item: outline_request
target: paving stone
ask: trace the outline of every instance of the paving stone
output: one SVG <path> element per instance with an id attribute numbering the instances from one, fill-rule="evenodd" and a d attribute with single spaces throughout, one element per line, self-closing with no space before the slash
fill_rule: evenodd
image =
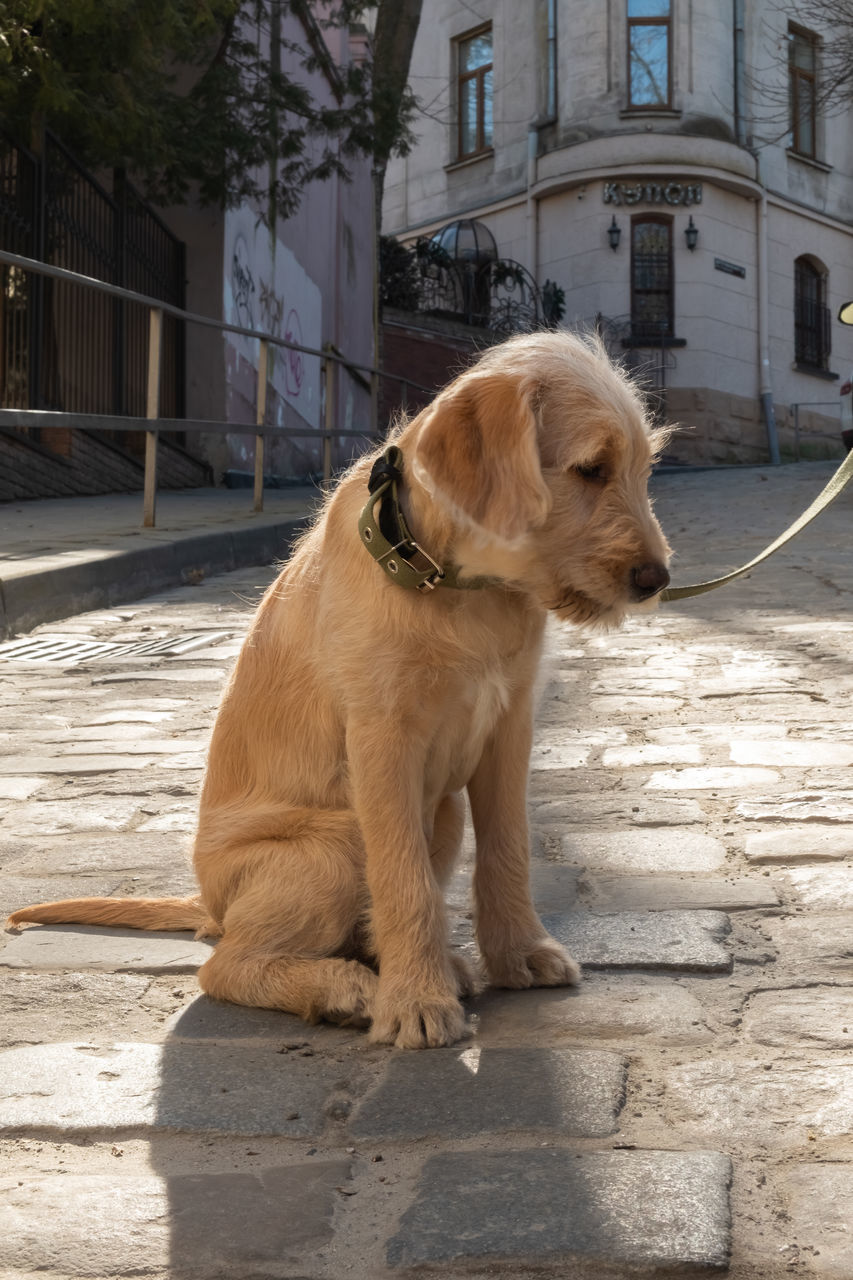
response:
<path id="1" fill-rule="evenodd" d="M 324 1128 L 324 1106 L 340 1068 L 317 1057 L 278 1052 L 271 1048 L 214 1044 L 120 1044 L 107 1047 L 66 1043 L 13 1048 L 0 1052 L 0 1134 L 30 1130 L 71 1135 L 110 1130 L 172 1131 L 251 1135 L 318 1136 Z"/>
<path id="2" fill-rule="evenodd" d="M 853 791 L 841 791 L 788 793 L 739 803 L 736 810 L 737 816 L 750 820 L 768 821 L 829 822 L 853 823 Z"/>
<path id="3" fill-rule="evenodd" d="M 664 876 L 616 876 L 584 875 L 581 886 L 581 896 L 583 903 L 599 911 L 693 909 L 709 909 L 723 911 L 751 910 L 778 906 L 780 901 L 778 889 L 767 877 L 750 878 L 701 878 L 697 876 L 668 877 Z"/>
<path id="4" fill-rule="evenodd" d="M 465 1263 L 488 1259 L 525 1266 L 591 1261 L 652 1271 L 677 1267 L 679 1276 L 727 1267 L 730 1247 L 729 1188 L 732 1170 L 728 1158 L 713 1152 L 645 1152 L 575 1153 L 564 1150 L 543 1149 L 500 1152 L 443 1153 L 427 1160 L 417 1195 L 387 1247 L 388 1262 L 394 1266 Z"/>
<path id="5" fill-rule="evenodd" d="M 64 754 L 56 756 L 35 756 L 3 757 L 2 764 L 3 771 L 8 774 L 88 774 L 111 773 L 118 770 L 143 769 L 154 763 L 154 757 L 150 755 L 105 755 L 95 754 L 75 756 Z"/>
<path id="6" fill-rule="evenodd" d="M 10 776 L 0 776 L 0 800 L 23 800 L 27 799 L 45 786 L 47 780 L 42 777 Z"/>
<path id="7" fill-rule="evenodd" d="M 122 1035 L 142 1039 L 163 1039 L 166 1017 L 182 1001 L 174 996 L 164 999 L 158 994 L 151 994 L 154 985 L 150 976 L 141 974 L 69 973 L 32 972 L 24 970 L 0 970 L 0 999 L 4 1012 L 0 1030 L 3 1045 L 36 1044 L 78 1039 L 103 1029 L 105 1013 L 121 1021 Z M 178 991 L 172 978 L 168 987 Z"/>
<path id="8" fill-rule="evenodd" d="M 410 1140 L 428 1136 L 444 1136 L 453 1139 L 528 1129 L 597 1138 L 614 1132 L 624 1100 L 626 1065 L 620 1055 L 591 1049 L 488 1048 L 476 1045 L 461 1049 L 436 1050 L 429 1053 L 391 1057 L 380 1085 L 363 1100 L 349 1127 L 355 1138 Z"/>
<path id="9" fill-rule="evenodd" d="M 849 1280 L 853 1273 L 853 1235 L 850 1222 L 850 1206 L 853 1201 L 853 1163 L 833 1163 L 802 1163 L 783 1170 L 780 1175 L 780 1183 L 790 1223 L 791 1237 L 797 1241 L 797 1253 L 806 1263 L 809 1273 L 827 1277 L 831 1280 Z"/>
<path id="10" fill-rule="evenodd" d="M 603 768 L 630 768 L 661 764 L 685 764 L 698 765 L 703 763 L 703 752 L 699 746 L 689 743 L 667 745 L 655 743 L 648 743 L 641 745 L 609 748 L 604 751 L 602 758 Z"/>
<path id="11" fill-rule="evenodd" d="M 853 746 L 839 742 L 801 741 L 776 739 L 771 741 L 743 740 L 731 743 L 731 761 L 741 765 L 761 765 L 809 768 L 826 766 L 835 767 L 849 767 L 853 762 Z"/>
<path id="12" fill-rule="evenodd" d="M 592 824 L 619 825 L 625 823 L 642 827 L 679 826 L 705 822 L 706 816 L 698 801 L 692 799 L 654 798 L 641 794 L 630 795 L 620 792 L 611 796 L 598 794 L 576 794 L 567 799 L 553 799 L 553 788 L 549 786 L 550 793 L 543 794 L 536 781 L 549 778 L 547 774 L 532 775 L 529 809 L 531 821 L 538 824 L 580 825 L 586 827 Z"/>
<path id="13" fill-rule="evenodd" d="M 96 812 L 96 805 L 88 803 L 80 807 L 77 818 L 83 829 L 74 828 L 73 833 L 85 834 L 85 840 L 79 841 L 55 834 L 40 834 L 43 828 L 35 827 L 36 834 L 10 835 L 0 840 L 0 860 L 5 871 L 21 874 L 43 875 L 73 873 L 89 874 L 117 871 L 126 872 L 131 878 L 153 868 L 162 868 L 169 872 L 172 894 L 188 875 L 189 857 L 183 855 L 186 842 L 184 838 L 168 833 L 142 833 L 124 830 L 114 834 L 86 831 L 90 818 L 87 814 Z M 104 797 L 104 808 L 109 809 L 113 799 Z"/>
<path id="14" fill-rule="evenodd" d="M 671 696 L 650 694 L 643 696 L 632 694 L 615 694 L 611 696 L 592 696 L 584 703 L 590 716 L 626 721 L 637 722 L 643 717 L 654 716 L 676 717 L 685 703 L 684 699 Z"/>
<path id="15" fill-rule="evenodd" d="M 27 877 L 4 875 L 2 885 L 3 889 L 1 910 L 2 917 L 24 906 L 50 901 L 83 896 L 95 896 L 99 897 L 116 895 L 121 881 L 116 873 L 80 877 Z"/>
<path id="16" fill-rule="evenodd" d="M 853 1128 L 853 1058 L 848 1054 L 833 1060 L 819 1059 L 791 1062 L 775 1060 L 725 1060 L 703 1061 L 672 1069 L 665 1077 L 665 1104 L 669 1120 L 683 1142 L 690 1137 L 701 1143 L 711 1138 L 726 1145 L 748 1143 L 755 1148 L 788 1148 L 802 1151 L 811 1135 L 829 1138 L 848 1136 Z"/>
<path id="17" fill-rule="evenodd" d="M 700 1003 L 693 994 L 672 980 L 626 978 L 589 973 L 577 988 L 541 988 L 522 991 L 489 990 L 467 1004 L 476 1042 L 485 1046 L 515 1046 L 526 1043 L 558 1045 L 561 1040 L 585 1037 L 604 1040 L 647 1036 L 662 1044 L 704 1043 L 713 1037 Z"/>
<path id="18" fill-rule="evenodd" d="M 170 1020 L 167 1028 L 170 1039 L 186 1041 L 258 1041 L 272 1045 L 279 1051 L 293 1045 L 293 1053 L 309 1044 L 332 1051 L 354 1040 L 363 1041 L 363 1032 L 326 1023 L 310 1025 L 297 1017 L 281 1011 L 253 1008 L 213 1000 L 204 995 L 198 995 L 192 1002 L 177 1011 Z"/>
<path id="19" fill-rule="evenodd" d="M 845 913 L 823 914 L 811 912 L 807 914 L 767 920 L 763 926 L 778 951 L 777 965 L 780 970 L 790 970 L 797 978 L 806 973 L 811 980 L 818 980 L 824 978 L 847 978 L 853 975 L 853 931 Z"/>
<path id="20" fill-rule="evenodd" d="M 630 830 L 614 832 L 585 832 L 581 834 L 568 833 L 560 837 L 560 857 L 569 863 L 612 871 L 657 871 L 661 872 L 684 871 L 704 872 L 718 869 L 725 861 L 725 848 L 719 841 L 706 834 L 675 830 L 658 831 L 644 830 Z"/>
<path id="21" fill-rule="evenodd" d="M 827 911 L 853 911 L 853 865 L 847 864 L 838 866 L 798 867 L 790 869 L 784 873 L 799 901 L 806 905 Z"/>
<path id="22" fill-rule="evenodd" d="M 853 855 L 853 830 L 843 830 L 816 825 L 802 828 L 784 828 L 747 835 L 746 843 L 746 858 L 753 863 L 777 863 L 842 859 Z"/>
<path id="23" fill-rule="evenodd" d="M 333 1213 L 350 1175 L 349 1161 L 323 1161 L 244 1172 L 186 1174 L 167 1176 L 80 1176 L 28 1177 L 23 1185 L 10 1178 L 0 1180 L 0 1261 L 6 1274 L 56 1273 L 100 1280 L 109 1276 L 146 1275 L 162 1269 L 170 1275 L 208 1280 L 212 1277 L 257 1275 L 294 1276 L 293 1263 L 331 1241 Z"/>
<path id="24" fill-rule="evenodd" d="M 644 968 L 728 972 L 732 966 L 731 956 L 722 942 L 731 929 L 727 915 L 713 911 L 654 911 L 650 912 L 623 912 L 618 914 L 580 913 L 543 914 L 544 926 L 562 943 L 583 966 L 593 968 Z"/>
<path id="25" fill-rule="evenodd" d="M 772 770 L 757 768 L 712 767 L 687 768 L 654 772 L 644 786 L 651 790 L 701 790 L 708 789 L 725 791 L 738 788 L 771 786 L 779 781 L 779 774 Z"/>
<path id="26" fill-rule="evenodd" d="M 120 683 L 143 682 L 173 682 L 181 684 L 210 683 L 224 682 L 227 668 L 223 667 L 192 667 L 136 670 L 112 672 L 92 679 L 92 686 L 107 686 Z"/>
<path id="27" fill-rule="evenodd" d="M 138 808 L 139 800 L 134 797 L 101 796 L 94 802 L 83 800 L 44 800 L 18 806 L 10 812 L 4 822 L 4 833 L 9 834 L 25 835 L 47 832 L 80 832 L 117 831 L 127 829 Z"/>
<path id="28" fill-rule="evenodd" d="M 212 948 L 207 942 L 196 941 L 191 933 L 109 929 L 78 925 L 29 926 L 11 935 L 0 955 L 0 967 L 10 968 L 118 971 L 192 973 L 209 958 Z"/>
<path id="29" fill-rule="evenodd" d="M 733 721 L 714 724 L 671 725 L 664 727 L 644 727 L 644 734 L 653 744 L 679 746 L 698 743 L 709 746 L 725 746 L 744 737 L 755 739 L 784 738 L 788 732 L 787 725 L 776 722 L 766 722 L 757 724 L 753 721 L 743 724 Z"/>
<path id="30" fill-rule="evenodd" d="M 757 992 L 750 996 L 744 1013 L 743 1028 L 749 1039 L 759 1044 L 792 1048 L 801 1043 L 820 1048 L 853 1051 L 853 1004 L 850 987 L 811 986 L 807 988 Z"/>
<path id="31" fill-rule="evenodd" d="M 137 754 L 156 756 L 161 755 L 202 754 L 208 744 L 208 737 L 202 738 L 192 734 L 177 734 L 171 738 L 148 737 L 139 735 L 135 727 L 132 731 L 132 741 L 124 743 L 123 749 L 125 753 L 132 756 Z M 89 755 L 92 751 L 91 741 L 69 742 L 63 749 L 63 758 Z M 125 767 L 119 764 L 118 768 Z"/>

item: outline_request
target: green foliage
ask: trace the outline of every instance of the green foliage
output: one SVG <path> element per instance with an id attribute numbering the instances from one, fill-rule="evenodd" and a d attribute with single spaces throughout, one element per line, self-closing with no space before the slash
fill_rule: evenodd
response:
<path id="1" fill-rule="evenodd" d="M 288 215 L 296 208 L 306 182 L 346 171 L 347 162 L 357 154 L 375 155 L 377 143 L 374 108 L 384 109 L 382 147 L 406 148 L 412 103 L 407 92 L 395 101 L 375 104 L 370 65 L 338 67 L 330 59 L 308 0 L 0 0 L 0 120 L 7 131 L 26 143 L 48 125 L 82 161 L 92 167 L 128 169 L 156 202 L 181 203 L 194 191 L 203 202 L 229 207 L 254 199 L 262 213 Z M 356 20 L 373 0 L 340 0 L 323 25 L 346 25 Z M 309 77 L 321 69 L 334 87 L 325 106 L 309 92 Z M 280 17 L 288 12 L 301 20 L 306 39 L 284 39 Z"/>

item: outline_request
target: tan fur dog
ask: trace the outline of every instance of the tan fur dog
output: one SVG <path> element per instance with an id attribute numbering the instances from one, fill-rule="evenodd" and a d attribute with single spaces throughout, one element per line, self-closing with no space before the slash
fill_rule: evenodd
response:
<path id="1" fill-rule="evenodd" d="M 221 1000 L 290 1011 L 305 1018 L 370 1023 L 372 1039 L 411 1048 L 451 1044 L 464 1033 L 461 998 L 478 987 L 474 970 L 449 948 L 443 893 L 463 836 L 463 790 L 468 792 L 477 844 L 474 886 L 477 938 L 488 978 L 494 986 L 517 988 L 575 983 L 579 967 L 543 927 L 529 898 L 526 788 L 533 719 L 532 694 L 547 611 L 573 624 L 616 625 L 631 606 L 654 597 L 667 584 L 668 549 L 646 495 L 654 445 L 639 394 L 595 343 L 563 333 L 537 333 L 493 348 L 393 437 L 401 453 L 400 510 L 418 544 L 460 581 L 423 591 L 402 588 L 369 554 L 358 531 L 375 454 L 353 466 L 262 602 L 226 689 L 215 726 L 201 798 L 195 862 L 201 893 L 187 900 L 86 899 L 18 910 L 9 922 L 68 922 L 198 931 L 221 939 L 199 973 L 202 989 Z"/>

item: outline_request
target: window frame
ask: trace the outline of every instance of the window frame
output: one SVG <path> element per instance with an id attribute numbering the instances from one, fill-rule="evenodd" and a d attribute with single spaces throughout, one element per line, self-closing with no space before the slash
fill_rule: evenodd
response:
<path id="1" fill-rule="evenodd" d="M 817 126 L 818 122 L 817 97 L 819 39 L 816 34 L 794 23 L 788 23 L 789 46 L 788 75 L 790 114 L 791 149 L 796 154 L 809 159 L 817 159 Z M 810 86 L 811 102 L 809 116 L 811 139 L 811 150 L 802 145 L 801 121 L 804 115 L 800 110 L 800 86 L 803 82 Z M 798 41 L 810 48 L 812 59 L 812 68 L 807 70 L 796 65 L 794 50 Z"/>
<path id="2" fill-rule="evenodd" d="M 487 142 L 485 138 L 485 75 L 493 73 L 494 61 L 493 24 L 489 22 L 463 33 L 453 40 L 456 77 L 455 81 L 456 91 L 457 127 L 455 162 L 462 162 L 490 153 L 493 149 L 493 139 Z M 476 86 L 476 134 L 474 151 L 463 151 L 463 113 L 462 109 L 463 85 L 475 80 Z M 462 55 L 462 46 L 469 41 L 487 34 L 492 38 L 492 61 L 465 73 L 461 71 Z"/>
<path id="3" fill-rule="evenodd" d="M 664 214 L 640 213 L 632 216 L 630 226 L 630 286 L 631 344 L 652 346 L 669 345 L 675 337 L 674 226 L 674 217 Z M 668 278 L 668 288 L 665 295 L 668 299 L 666 331 L 656 334 L 642 332 L 637 328 L 636 313 L 636 298 L 638 294 L 663 294 L 663 290 L 638 289 L 636 285 L 635 242 L 635 228 L 641 224 L 654 224 L 666 227 L 668 234 L 667 272 Z"/>
<path id="4" fill-rule="evenodd" d="M 627 110 L 631 112 L 660 112 L 673 110 L 673 23 L 672 0 L 669 0 L 669 10 L 667 16 L 629 17 L 629 0 L 626 0 L 625 10 L 627 26 L 626 58 L 627 62 Z M 632 99 L 632 32 L 636 27 L 660 26 L 665 28 L 667 44 L 667 74 L 666 99 L 664 103 L 634 103 Z"/>

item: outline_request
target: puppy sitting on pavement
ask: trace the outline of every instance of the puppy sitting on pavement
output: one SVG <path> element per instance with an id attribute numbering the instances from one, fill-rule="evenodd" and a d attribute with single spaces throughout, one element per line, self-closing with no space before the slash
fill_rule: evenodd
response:
<path id="1" fill-rule="evenodd" d="M 578 982 L 579 966 L 544 929 L 530 900 L 526 790 L 533 724 L 533 691 L 547 612 L 578 626 L 617 626 L 630 608 L 653 600 L 668 583 L 668 547 L 648 501 L 647 484 L 658 438 L 649 428 L 640 394 L 593 340 L 547 331 L 496 345 L 392 436 L 391 447 L 353 465 L 262 601 L 226 688 L 215 724 L 202 791 L 194 860 L 201 893 L 188 899 L 79 899 L 18 910 L 9 923 L 83 923 L 155 929 L 188 929 L 220 939 L 198 976 L 203 990 L 219 999 L 292 1012 L 304 1018 L 369 1024 L 371 1039 L 411 1049 L 452 1044 L 464 1033 L 462 998 L 479 988 L 479 974 L 449 947 L 443 891 L 462 843 L 464 790 L 468 793 L 476 838 L 474 885 L 476 933 L 486 976 L 497 987 L 554 986 Z"/>

